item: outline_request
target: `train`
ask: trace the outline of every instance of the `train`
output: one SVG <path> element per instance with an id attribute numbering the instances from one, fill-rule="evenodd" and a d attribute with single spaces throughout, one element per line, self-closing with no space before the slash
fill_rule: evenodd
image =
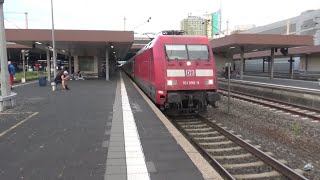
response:
<path id="1" fill-rule="evenodd" d="M 209 41 L 206 36 L 196 36 L 186 35 L 184 31 L 174 30 L 162 31 L 145 46 L 134 56 L 121 66 L 122 70 L 132 78 L 133 80 L 144 92 L 165 114 L 172 115 L 183 115 L 196 114 L 207 111 L 207 106 L 210 105 L 214 107 L 221 98 L 218 92 L 218 85 L 215 61 Z"/>

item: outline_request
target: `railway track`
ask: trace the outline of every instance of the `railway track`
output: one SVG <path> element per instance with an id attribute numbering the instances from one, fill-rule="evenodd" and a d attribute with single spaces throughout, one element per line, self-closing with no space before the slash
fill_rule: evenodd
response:
<path id="1" fill-rule="evenodd" d="M 224 128 L 202 116 L 198 116 L 193 118 L 179 118 L 171 119 L 172 123 L 180 130 L 207 160 L 220 174 L 220 175 L 226 179 L 299 179 L 303 180 L 308 179 L 301 175 L 303 171 L 299 170 L 293 170 L 286 166 L 286 161 L 274 159 L 272 153 L 259 150 L 260 146 L 251 146 L 249 140 L 242 140 L 240 136 L 232 135 L 233 131 L 228 131 Z"/>
<path id="2" fill-rule="evenodd" d="M 299 116 L 309 118 L 313 120 L 320 121 L 320 110 L 313 109 L 292 104 L 279 101 L 267 98 L 264 98 L 251 95 L 243 93 L 231 91 L 230 96 L 231 97 L 262 105 L 268 107 L 283 111 L 288 112 L 292 114 L 299 115 Z M 219 93 L 224 96 L 227 96 L 228 94 L 227 90 L 221 89 L 219 89 Z"/>

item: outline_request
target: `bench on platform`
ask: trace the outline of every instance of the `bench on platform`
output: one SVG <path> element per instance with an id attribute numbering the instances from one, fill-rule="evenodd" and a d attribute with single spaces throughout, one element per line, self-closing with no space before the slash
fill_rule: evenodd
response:
<path id="1" fill-rule="evenodd" d="M 0 112 L 4 111 L 7 108 L 5 107 L 10 107 L 10 106 L 12 107 L 16 105 L 16 101 L 17 93 L 11 92 L 11 95 L 7 96 L 0 96 Z"/>

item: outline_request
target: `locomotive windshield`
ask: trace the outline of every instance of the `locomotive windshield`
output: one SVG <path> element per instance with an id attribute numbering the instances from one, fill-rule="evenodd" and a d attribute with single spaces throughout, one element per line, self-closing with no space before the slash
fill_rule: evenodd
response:
<path id="1" fill-rule="evenodd" d="M 165 45 L 166 55 L 167 59 L 171 60 L 188 59 L 188 57 L 186 47 L 185 45 Z"/>
<path id="2" fill-rule="evenodd" d="M 188 52 L 189 56 L 189 59 L 194 60 L 192 59 L 201 60 L 208 60 L 209 58 L 209 53 L 208 46 L 206 45 L 187 45 Z"/>
<path id="3" fill-rule="evenodd" d="M 208 60 L 209 58 L 209 53 L 208 46 L 206 45 L 165 45 L 166 57 L 169 60 Z"/>

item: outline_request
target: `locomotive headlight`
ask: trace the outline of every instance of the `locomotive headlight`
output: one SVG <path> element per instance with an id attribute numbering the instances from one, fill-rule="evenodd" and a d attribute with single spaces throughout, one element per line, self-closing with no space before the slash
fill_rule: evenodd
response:
<path id="1" fill-rule="evenodd" d="M 167 80 L 167 84 L 168 86 L 177 85 L 177 80 Z"/>
<path id="2" fill-rule="evenodd" d="M 189 61 L 187 61 L 187 66 L 190 66 L 191 64 L 191 62 Z"/>
<path id="3" fill-rule="evenodd" d="M 205 80 L 205 84 L 208 85 L 213 85 L 214 81 L 211 79 L 207 80 Z"/>

